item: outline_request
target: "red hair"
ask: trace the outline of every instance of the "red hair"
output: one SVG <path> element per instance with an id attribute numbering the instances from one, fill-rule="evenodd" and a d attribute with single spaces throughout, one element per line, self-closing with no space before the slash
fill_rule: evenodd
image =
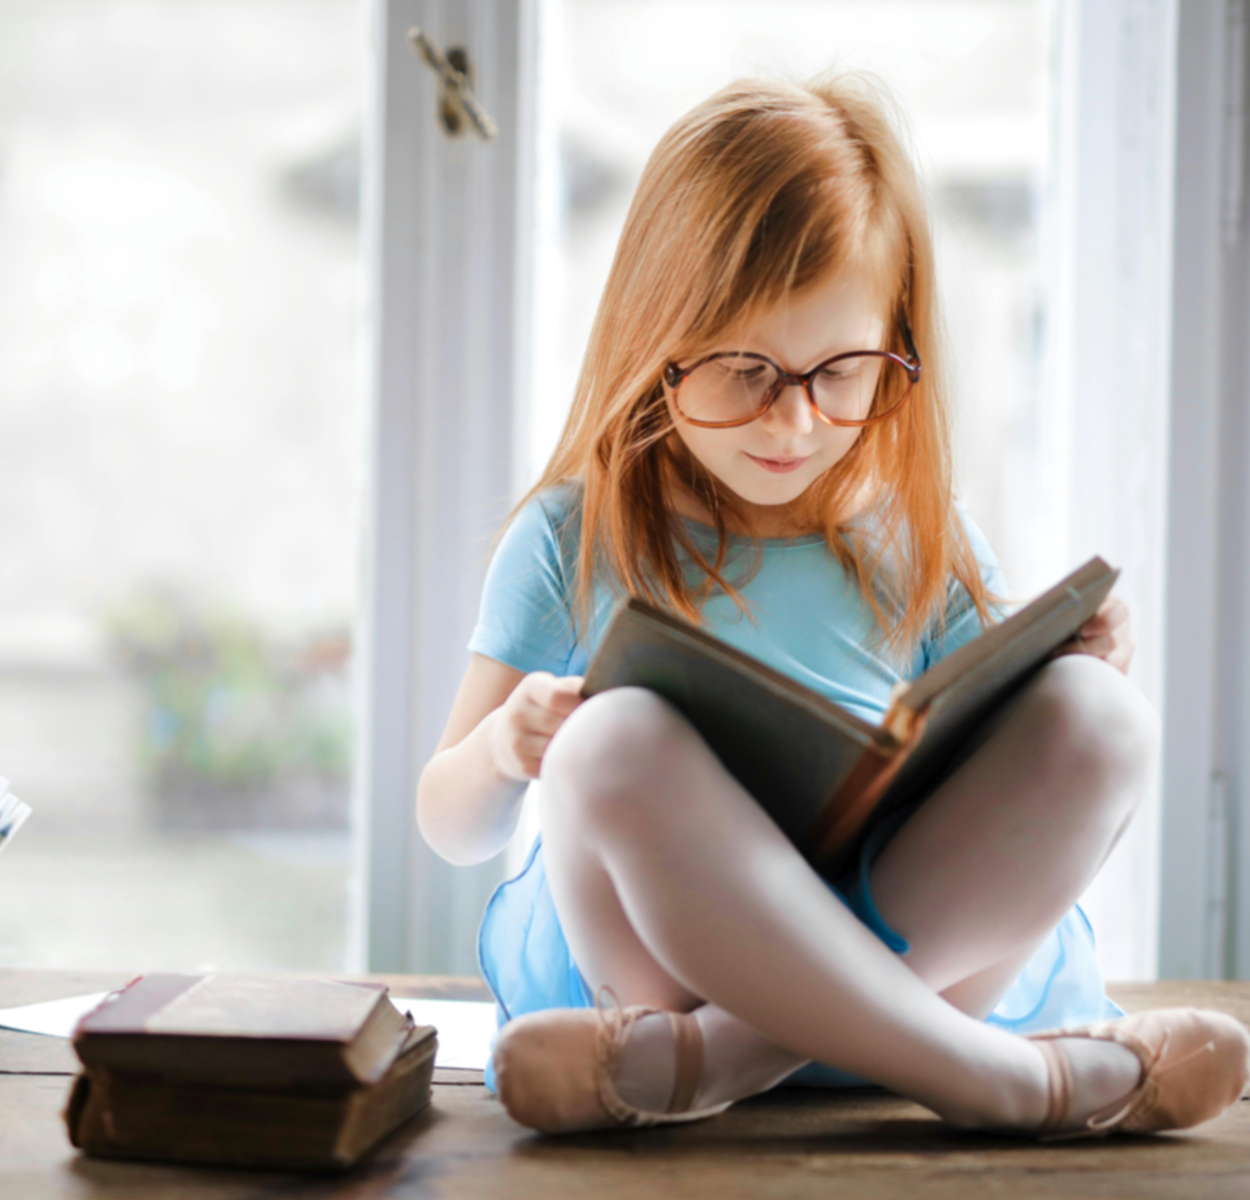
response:
<path id="1" fill-rule="evenodd" d="M 944 617 L 950 582 L 962 584 L 986 624 L 989 598 L 953 499 L 947 396 L 929 227 L 918 179 L 889 119 L 884 93 L 861 78 L 843 76 L 797 85 L 748 79 L 731 85 L 685 115 L 664 135 L 648 161 L 630 209 L 595 321 L 567 423 L 545 472 L 522 504 L 541 491 L 574 481 L 582 484 L 575 612 L 584 629 L 595 583 L 602 581 L 698 622 L 701 602 L 717 586 L 747 605 L 725 573 L 729 517 L 741 519 L 735 497 L 690 455 L 674 432 L 660 379 L 664 365 L 712 343 L 733 325 L 844 269 L 865 270 L 892 314 L 884 347 L 904 354 L 898 316 L 905 313 L 925 370 L 899 414 L 863 429 L 851 450 L 789 506 L 798 528 L 822 532 L 830 550 L 855 575 L 892 651 L 907 655 Z M 719 549 L 710 559 L 690 536 L 671 503 L 679 485 L 702 501 L 719 531 Z M 684 560 L 701 569 L 703 582 L 691 584 Z M 872 523 L 856 529 L 855 520 L 869 509 Z M 879 394 L 874 403 L 883 410 L 891 400 Z"/>

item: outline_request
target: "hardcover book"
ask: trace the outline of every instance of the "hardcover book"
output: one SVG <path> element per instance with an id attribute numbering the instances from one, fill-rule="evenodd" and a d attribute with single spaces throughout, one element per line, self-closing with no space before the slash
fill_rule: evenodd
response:
<path id="1" fill-rule="evenodd" d="M 613 687 L 641 685 L 663 696 L 683 713 L 735 777 L 824 876 L 835 880 L 848 866 L 869 828 L 881 817 L 920 800 L 939 783 L 984 722 L 1093 616 L 1119 575 L 1100 558 L 1093 558 L 1043 595 L 938 662 L 914 680 L 898 685 L 881 724 L 873 725 L 816 692 L 689 623 L 633 598 L 618 605 L 588 668 L 582 694 L 589 696 Z"/>
<path id="2" fill-rule="evenodd" d="M 346 1169 L 429 1103 L 436 1048 L 435 1031 L 429 1027 L 413 1027 L 386 1072 L 374 1083 L 353 1087 L 274 1090 L 170 1082 L 158 1077 L 114 1075 L 108 1072 L 83 1071 L 75 1080 L 65 1116 L 72 1144 L 89 1154 L 103 1157 L 242 1166 L 332 1170 Z"/>
<path id="3" fill-rule="evenodd" d="M 385 985 L 245 974 L 184 975 L 160 973 L 142 976 L 80 1020 L 72 1041 L 84 1068 L 75 1081 L 65 1115 L 71 1142 L 89 1154 L 111 1157 L 240 1165 L 329 1169 L 348 1167 L 429 1102 L 437 1043 L 436 1030 L 416 1024 L 390 1002 Z"/>
<path id="4" fill-rule="evenodd" d="M 297 1086 L 348 1087 L 375 1082 L 385 1074 L 405 1044 L 415 1023 L 390 1002 L 385 985 L 245 974 L 190 975 L 155 973 L 141 977 L 81 1019 L 73 1036 L 74 1049 L 88 1070 L 196 1083 L 272 1089 Z"/>

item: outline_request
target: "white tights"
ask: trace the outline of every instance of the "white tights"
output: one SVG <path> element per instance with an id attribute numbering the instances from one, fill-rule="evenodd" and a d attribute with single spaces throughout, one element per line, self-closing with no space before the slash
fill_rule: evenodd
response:
<path id="1" fill-rule="evenodd" d="M 809 1059 L 836 1066 L 914 1099 L 958 1125 L 1032 1129 L 1042 1122 L 1046 1105 L 1046 1066 L 1035 1045 L 983 1022 L 1030 956 L 1091 881 L 1135 811 L 1157 756 L 1158 718 L 1116 670 L 1086 655 L 1057 658 L 1007 707 L 983 742 L 893 837 L 871 870 L 871 889 L 883 919 L 911 943 L 907 957 L 897 957 L 842 904 L 676 710 L 648 691 L 626 688 L 595 696 L 573 712 L 546 750 L 540 787 L 545 860 L 553 898 L 575 961 L 592 990 L 609 983 L 623 1003 L 696 1013 L 705 1038 L 705 1067 L 695 1107 L 751 1095 L 772 1086 Z M 1122 1045 L 1072 1040 L 1078 1117 L 1112 1101 L 1135 1085 L 1139 1064 Z M 663 1109 L 673 1073 L 666 1018 L 652 1018 L 637 1025 L 617 1083 Z"/>

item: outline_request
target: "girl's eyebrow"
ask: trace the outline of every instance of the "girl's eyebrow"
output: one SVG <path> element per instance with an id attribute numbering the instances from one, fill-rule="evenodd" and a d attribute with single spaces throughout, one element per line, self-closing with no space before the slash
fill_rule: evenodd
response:
<path id="1" fill-rule="evenodd" d="M 788 366 L 778 354 L 770 350 L 760 349 L 744 340 L 740 341 L 717 343 L 715 348 L 692 355 L 690 359 L 695 360 L 714 354 L 739 352 L 762 355 L 783 366 Z M 867 345 L 857 339 L 854 343 L 848 342 L 841 346 L 833 344 L 837 348 L 827 349 L 814 356 L 809 356 L 810 368 L 839 355 L 853 353 L 860 351 L 881 349 L 877 346 Z"/>

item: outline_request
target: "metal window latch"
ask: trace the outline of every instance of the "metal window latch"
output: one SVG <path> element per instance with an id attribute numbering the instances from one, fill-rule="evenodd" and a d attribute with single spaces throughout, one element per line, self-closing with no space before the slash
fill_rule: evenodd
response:
<path id="1" fill-rule="evenodd" d="M 460 47 L 449 48 L 445 54 L 421 29 L 415 27 L 409 30 L 407 37 L 409 48 L 440 76 L 439 118 L 445 132 L 452 137 L 463 136 L 469 126 L 485 142 L 494 141 L 498 135 L 498 128 L 472 91 L 473 71 L 467 50 Z"/>

